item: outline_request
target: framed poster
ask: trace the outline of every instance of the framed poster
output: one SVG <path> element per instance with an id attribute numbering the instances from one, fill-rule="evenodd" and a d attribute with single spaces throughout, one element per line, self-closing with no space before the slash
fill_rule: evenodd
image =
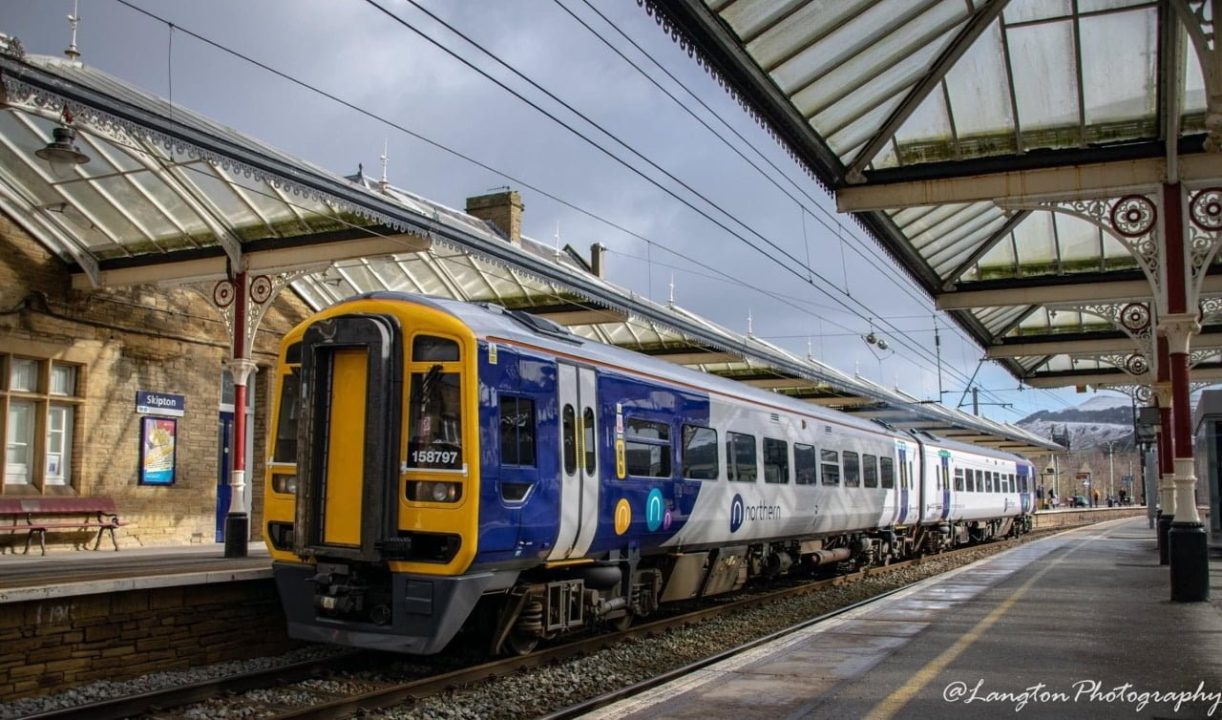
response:
<path id="1" fill-rule="evenodd" d="M 176 434 L 177 422 L 175 418 L 144 416 L 141 420 L 139 483 L 143 485 L 171 485 L 175 482 L 176 460 Z"/>

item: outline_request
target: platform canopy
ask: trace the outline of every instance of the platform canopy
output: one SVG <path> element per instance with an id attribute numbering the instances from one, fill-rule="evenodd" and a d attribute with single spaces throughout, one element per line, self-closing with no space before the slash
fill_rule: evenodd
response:
<path id="1" fill-rule="evenodd" d="M 1150 308 L 1154 290 L 1135 255 L 1107 222 L 1132 195 L 1155 195 L 1165 182 L 1182 184 L 1186 214 L 1219 206 L 1222 194 L 1222 57 L 1217 28 L 1220 0 L 646 0 L 645 8 L 720 81 L 836 199 L 838 210 L 851 213 L 927 294 L 1016 378 L 1036 387 L 1099 386 L 1138 387 L 1151 358 L 1122 316 Z M 1193 342 L 1193 381 L 1222 380 L 1222 316 L 1204 311 L 1205 328 Z M 1222 296 L 1222 266 L 1215 256 L 1206 270 L 1200 297 L 1206 303 Z"/>
<path id="2" fill-rule="evenodd" d="M 144 283 L 206 286 L 242 270 L 281 279 L 316 310 L 364 291 L 399 290 L 471 301 L 493 302 L 543 315 L 582 335 L 846 411 L 867 413 L 883 422 L 1020 452 L 1045 452 L 1061 448 L 1022 429 L 931 404 L 842 373 L 808 357 L 798 357 L 761 340 L 729 331 L 677 306 L 650 302 L 601 278 L 581 253 L 524 238 L 511 240 L 490 223 L 358 173 L 346 176 L 321 169 L 76 61 L 25 54 L 14 39 L 0 37 L 0 209 L 74 269 L 74 287 L 80 290 Z M 72 144 L 88 163 L 49 162 L 44 151 L 58 139 Z"/>

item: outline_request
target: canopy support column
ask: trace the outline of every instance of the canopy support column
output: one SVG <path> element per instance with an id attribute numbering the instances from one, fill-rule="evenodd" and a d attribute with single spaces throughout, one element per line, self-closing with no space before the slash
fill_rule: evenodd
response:
<path id="1" fill-rule="evenodd" d="M 1162 235 L 1166 274 L 1166 293 L 1168 313 L 1160 319 L 1159 328 L 1167 341 L 1172 392 L 1172 417 L 1175 466 L 1174 470 L 1175 508 L 1167 539 L 1172 601 L 1189 602 L 1207 601 L 1209 597 L 1209 579 L 1207 534 L 1197 511 L 1195 496 L 1196 479 L 1193 462 L 1189 397 L 1189 351 L 1192 336 L 1200 331 L 1197 315 L 1195 284 L 1190 290 L 1188 281 L 1189 269 L 1185 252 L 1182 193 L 1179 183 L 1164 184 L 1162 194 L 1163 216 Z"/>

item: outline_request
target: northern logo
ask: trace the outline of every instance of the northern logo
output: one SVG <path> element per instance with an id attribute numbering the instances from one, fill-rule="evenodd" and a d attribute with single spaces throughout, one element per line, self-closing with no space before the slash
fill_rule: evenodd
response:
<path id="1" fill-rule="evenodd" d="M 782 507 L 778 505 L 771 505 L 761 504 L 747 506 L 740 494 L 735 494 L 732 500 L 730 508 L 730 533 L 736 533 L 747 520 L 753 521 L 776 520 L 782 518 Z"/>
<path id="2" fill-rule="evenodd" d="M 732 500 L 730 510 L 730 532 L 735 533 L 743 524 L 746 515 L 744 502 L 740 494 L 735 494 Z"/>
<path id="3" fill-rule="evenodd" d="M 649 492 L 646 502 L 645 514 L 647 527 L 650 532 L 654 532 L 663 526 L 666 513 L 665 506 L 661 489 L 655 488 Z"/>

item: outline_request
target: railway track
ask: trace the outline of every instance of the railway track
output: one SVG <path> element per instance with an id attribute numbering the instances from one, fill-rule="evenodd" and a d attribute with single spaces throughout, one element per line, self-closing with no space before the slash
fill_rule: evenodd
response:
<path id="1" fill-rule="evenodd" d="M 251 700 L 268 706 L 258 716 L 278 720 L 320 720 L 347 717 L 355 713 L 391 707 L 497 677 L 597 652 L 634 638 L 654 636 L 678 628 L 800 595 L 809 594 L 914 567 L 928 561 L 952 559 L 964 553 L 988 550 L 995 552 L 1069 528 L 1033 532 L 1019 539 L 1003 540 L 983 546 L 975 546 L 778 589 L 750 592 L 742 597 L 640 624 L 623 631 L 590 636 L 521 656 L 483 662 L 440 673 L 426 671 L 416 677 L 350 680 L 342 678 L 343 672 L 372 664 L 375 653 L 357 652 L 240 674 L 183 686 L 30 715 L 22 720 L 109 720 L 128 717 L 144 717 L 159 720 L 184 716 L 177 709 L 239 693 L 271 688 L 301 687 L 293 707 L 285 707 L 283 701 Z M 809 624 L 819 622 L 903 588 L 897 588 L 776 632 L 672 672 L 689 672 L 698 667 Z M 554 718 L 571 718 L 614 699 L 609 695 L 555 713 Z M 670 672 L 658 678 L 621 689 L 615 697 L 633 693 L 671 676 Z"/>

